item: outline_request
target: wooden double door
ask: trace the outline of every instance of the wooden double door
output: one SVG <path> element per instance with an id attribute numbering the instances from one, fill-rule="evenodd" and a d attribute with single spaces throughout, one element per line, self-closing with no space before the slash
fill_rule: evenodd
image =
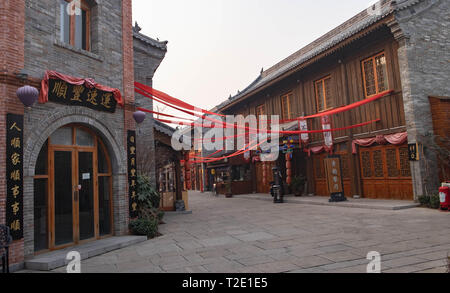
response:
<path id="1" fill-rule="evenodd" d="M 46 164 L 48 173 L 36 176 L 34 180 L 45 180 L 47 184 L 46 192 L 40 192 L 35 185 L 35 203 L 38 197 L 47 198 L 47 221 L 42 213 L 36 213 L 35 207 L 35 226 L 47 222 L 47 233 L 40 232 L 40 245 L 36 245 L 37 238 L 35 241 L 35 249 L 38 251 L 58 249 L 112 235 L 112 199 L 111 164 L 104 145 L 95 133 L 84 127 L 70 126 L 59 129 L 48 140 L 46 146 L 47 150 L 41 151 L 40 159 L 42 165 Z M 44 232 L 44 224 L 38 229 Z M 44 238 L 49 239 L 46 245 Z M 41 219 L 36 219 L 40 215 Z"/>
<path id="2" fill-rule="evenodd" d="M 414 200 L 408 148 L 407 145 L 399 146 L 389 145 L 387 146 L 378 146 L 365 148 L 363 147 L 359 148 L 360 156 L 360 164 L 364 198 L 409 200 Z"/>

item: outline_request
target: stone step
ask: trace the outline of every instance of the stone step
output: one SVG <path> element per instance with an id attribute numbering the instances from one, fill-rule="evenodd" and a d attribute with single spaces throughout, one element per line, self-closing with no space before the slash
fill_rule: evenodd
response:
<path id="1" fill-rule="evenodd" d="M 99 240 L 80 245 L 46 253 L 39 255 L 25 261 L 25 269 L 40 271 L 49 271 L 66 265 L 70 262 L 66 258 L 68 253 L 72 251 L 76 251 L 80 253 L 82 261 L 83 260 L 94 257 L 111 251 L 116 250 L 142 242 L 147 241 L 147 236 L 121 236 L 119 237 L 112 237 Z"/>

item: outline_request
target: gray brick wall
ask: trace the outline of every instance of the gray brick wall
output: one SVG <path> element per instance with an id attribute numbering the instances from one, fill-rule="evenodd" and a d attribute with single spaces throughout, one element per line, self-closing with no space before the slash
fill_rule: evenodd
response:
<path id="1" fill-rule="evenodd" d="M 153 77 L 157 69 L 164 58 L 166 53 L 165 42 L 159 42 L 136 32 L 134 40 L 134 60 L 135 80 L 149 86 L 153 86 Z M 147 114 L 146 120 L 141 124 L 137 126 L 137 155 L 140 162 L 138 168 L 140 173 L 149 176 L 155 186 L 157 186 L 155 164 L 154 122 L 153 115 Z M 153 108 L 153 100 L 136 93 L 135 98 L 137 106 L 152 110 Z"/>
<path id="2" fill-rule="evenodd" d="M 449 82 L 450 70 L 450 0 L 423 0 L 421 1 L 405 1 L 401 3 L 405 8 L 397 11 L 395 15 L 395 21 L 392 25 L 392 29 L 400 45 L 398 52 L 407 127 L 410 143 L 423 143 L 425 147 L 423 156 L 420 161 L 411 163 L 415 196 L 436 193 L 439 184 L 438 179 L 436 160 L 434 153 L 430 151 L 426 144 L 428 135 L 433 133 L 433 125 L 429 100 L 429 96 L 450 96 L 450 86 Z"/>

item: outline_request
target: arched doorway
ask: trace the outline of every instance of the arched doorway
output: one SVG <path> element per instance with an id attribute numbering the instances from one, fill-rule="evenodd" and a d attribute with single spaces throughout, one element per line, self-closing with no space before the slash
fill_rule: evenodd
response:
<path id="1" fill-rule="evenodd" d="M 80 125 L 69 125 L 58 129 L 47 140 L 39 155 L 36 166 L 34 181 L 34 244 L 35 252 L 58 249 L 98 239 L 112 235 L 113 220 L 112 215 L 112 175 L 111 162 L 106 148 L 100 137 L 94 132 L 88 128 Z"/>

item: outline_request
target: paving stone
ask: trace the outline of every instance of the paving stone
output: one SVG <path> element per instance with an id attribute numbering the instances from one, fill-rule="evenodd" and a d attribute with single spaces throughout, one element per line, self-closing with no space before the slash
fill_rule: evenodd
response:
<path id="1" fill-rule="evenodd" d="M 206 194 L 194 192 L 190 194 L 190 205 L 193 211 L 192 215 L 166 215 L 164 220 L 166 224 L 161 227 L 164 231 L 164 236 L 90 258 L 82 261 L 82 266 L 89 272 L 114 272 L 223 273 L 246 272 L 250 273 L 281 272 L 311 273 L 320 272 L 336 273 L 365 272 L 369 262 L 366 258 L 368 251 L 379 251 L 382 255 L 382 272 L 445 272 L 445 267 L 442 261 L 450 250 L 450 240 L 447 236 L 450 230 L 434 224 L 447 221 L 449 215 L 426 209 L 412 209 L 400 211 L 386 210 L 365 210 L 335 206 L 312 206 L 287 204 L 274 207 L 271 202 L 242 199 L 208 198 Z M 53 271 L 64 273 L 65 267 Z"/>

